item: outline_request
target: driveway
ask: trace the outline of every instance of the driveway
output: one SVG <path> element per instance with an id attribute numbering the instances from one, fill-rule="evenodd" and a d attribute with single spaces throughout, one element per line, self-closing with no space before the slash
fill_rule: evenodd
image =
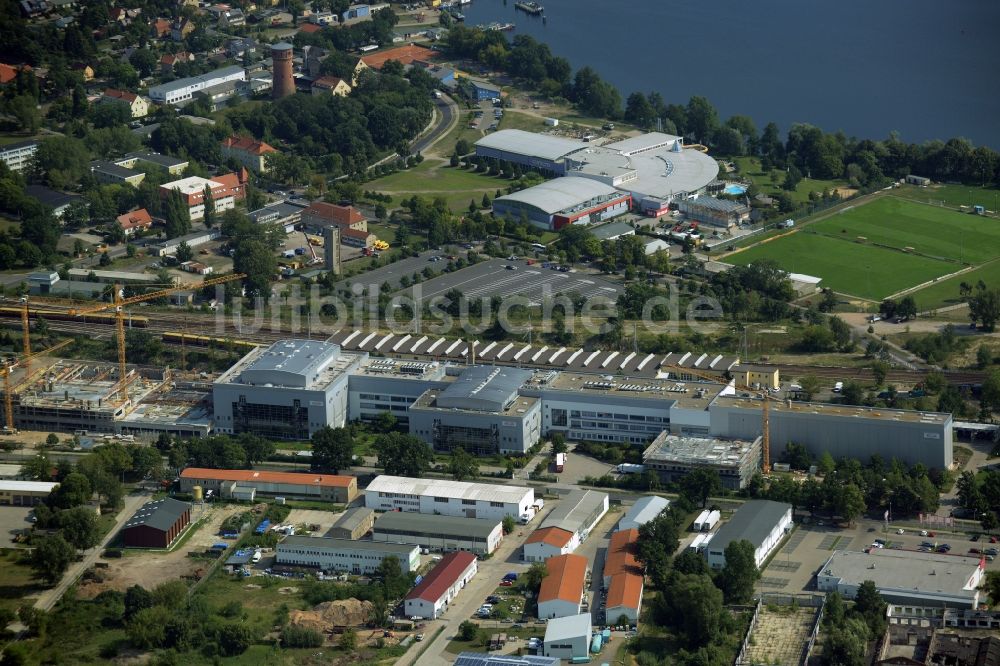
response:
<path id="1" fill-rule="evenodd" d="M 61 580 L 55 587 L 45 590 L 39 595 L 34 604 L 36 609 L 50 611 L 70 586 L 75 583 L 84 572 L 92 566 L 108 544 L 117 534 L 123 526 L 142 505 L 150 499 L 146 493 L 140 493 L 127 496 L 114 526 L 96 547 L 86 551 L 83 559 L 71 565 L 64 574 Z"/>

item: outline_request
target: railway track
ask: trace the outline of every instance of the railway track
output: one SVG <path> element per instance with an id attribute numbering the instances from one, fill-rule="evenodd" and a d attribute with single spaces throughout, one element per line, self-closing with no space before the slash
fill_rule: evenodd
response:
<path id="1" fill-rule="evenodd" d="M 302 336 L 304 332 L 278 331 L 262 327 L 252 332 L 239 332 L 231 318 L 226 317 L 224 330 L 216 332 L 216 315 L 198 315 L 187 313 L 144 312 L 142 316 L 146 319 L 146 326 L 140 329 L 155 334 L 178 332 L 267 343 L 296 336 Z M 786 364 L 757 364 L 767 367 L 776 367 L 786 379 L 799 379 L 810 374 L 820 378 L 835 381 L 859 380 L 865 382 L 873 381 L 873 373 L 869 367 L 845 367 Z M 110 338 L 113 334 L 113 327 L 105 323 L 88 322 L 47 321 L 50 330 L 78 335 L 85 335 L 98 339 Z M 946 370 L 941 372 L 948 382 L 958 386 L 980 384 L 985 380 L 985 373 L 974 371 L 958 371 Z M 911 386 L 922 382 L 928 372 L 893 369 L 885 376 L 888 383 Z M 333 334 L 334 330 L 314 329 L 311 336 L 320 338 Z M 4 320 L 0 325 L 19 330 L 21 324 L 15 320 Z"/>

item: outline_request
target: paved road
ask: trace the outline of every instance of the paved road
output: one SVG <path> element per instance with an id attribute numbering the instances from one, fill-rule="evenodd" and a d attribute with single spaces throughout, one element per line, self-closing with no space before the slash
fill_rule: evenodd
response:
<path id="1" fill-rule="evenodd" d="M 458 119 L 459 115 L 458 105 L 450 97 L 443 95 L 435 101 L 437 110 L 439 114 L 439 120 L 433 129 L 424 136 L 417 139 L 411 147 L 412 153 L 423 153 L 451 131 Z"/>
<path id="2" fill-rule="evenodd" d="M 86 570 L 91 567 L 110 541 L 114 538 L 125 523 L 136 511 L 143 504 L 150 499 L 146 493 L 140 493 L 127 496 L 114 526 L 98 546 L 87 551 L 82 560 L 71 565 L 55 587 L 42 592 L 35 601 L 34 607 L 40 610 L 50 611 L 71 585 L 75 583 Z"/>

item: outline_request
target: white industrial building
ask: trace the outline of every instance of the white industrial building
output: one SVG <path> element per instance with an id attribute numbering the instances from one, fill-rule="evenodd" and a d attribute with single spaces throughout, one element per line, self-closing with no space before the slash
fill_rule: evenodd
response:
<path id="1" fill-rule="evenodd" d="M 546 517 L 535 531 L 526 540 L 523 547 L 523 559 L 528 562 L 544 561 L 549 557 L 572 553 L 587 537 L 592 529 L 608 511 L 610 497 L 605 493 L 588 490 L 570 491 Z"/>
<path id="2" fill-rule="evenodd" d="M 20 172 L 25 170 L 31 164 L 38 149 L 39 142 L 34 140 L 10 143 L 0 146 L 0 162 L 3 162 L 12 171 Z"/>
<path id="3" fill-rule="evenodd" d="M 952 608 L 977 609 L 980 597 L 979 587 L 985 574 L 984 561 L 975 557 L 926 552 L 874 548 L 868 553 L 856 551 L 835 551 L 816 575 L 817 589 L 822 592 L 837 591 L 848 600 L 854 598 L 860 585 L 866 581 L 872 581 L 882 596 L 890 604 L 909 605 L 925 608 Z"/>
<path id="4" fill-rule="evenodd" d="M 531 488 L 507 485 L 463 482 L 439 479 L 419 479 L 384 475 L 380 475 L 373 480 L 365 490 L 365 505 L 377 511 L 398 511 L 502 521 L 504 517 L 509 515 L 515 518 L 528 511 L 534 502 L 534 492 Z"/>
<path id="5" fill-rule="evenodd" d="M 216 431 L 226 434 L 249 432 L 266 437 L 285 439 L 308 439 L 315 432 L 326 426 L 342 427 L 347 419 L 348 375 L 360 365 L 362 357 L 354 354 L 342 354 L 339 346 L 321 341 L 299 340 L 280 340 L 269 347 L 254 349 L 213 383 L 213 393 Z"/>
<path id="6" fill-rule="evenodd" d="M 479 365 L 467 368 L 452 382 L 442 389 L 430 389 L 420 396 L 407 410 L 409 433 L 431 444 L 435 450 L 449 451 L 459 447 L 472 454 L 525 453 L 541 438 L 541 401 L 536 398 L 519 394 L 520 387 L 532 377 L 532 371 L 515 368 Z"/>
<path id="7" fill-rule="evenodd" d="M 246 80 L 246 74 L 243 67 L 234 65 L 212 71 L 202 75 L 180 79 L 149 88 L 149 98 L 156 103 L 175 105 L 190 102 L 193 98 L 194 94 L 205 89 L 229 82 Z"/>
<path id="8" fill-rule="evenodd" d="M 34 506 L 42 503 L 59 484 L 55 482 L 16 480 L 0 480 L 0 505 L 21 506 Z"/>
<path id="9" fill-rule="evenodd" d="M 715 535 L 705 550 L 709 566 L 713 569 L 722 569 L 725 564 L 725 549 L 732 542 L 743 540 L 749 541 L 754 546 L 755 562 L 758 568 L 767 557 L 779 544 L 792 527 L 792 505 L 766 500 L 752 500 L 742 505 Z"/>
<path id="10" fill-rule="evenodd" d="M 590 613 L 585 613 L 566 617 L 556 618 L 548 621 L 543 641 L 543 656 L 561 658 L 568 662 L 576 658 L 583 658 L 588 657 L 593 632 Z"/>
<path id="11" fill-rule="evenodd" d="M 443 557 L 438 563 L 404 599 L 404 612 L 407 617 L 417 617 L 427 619 L 437 619 L 448 607 L 458 594 L 474 577 L 478 569 L 478 560 L 474 554 L 467 552 L 453 552 Z"/>
<path id="12" fill-rule="evenodd" d="M 670 501 L 665 498 L 658 496 L 645 496 L 636 501 L 625 513 L 619 521 L 617 530 L 637 529 L 646 523 L 654 519 L 669 507 Z"/>
<path id="13" fill-rule="evenodd" d="M 493 214 L 500 217 L 507 216 L 516 221 L 523 215 L 534 225 L 543 229 L 557 231 L 567 225 L 598 223 L 628 212 L 632 201 L 629 195 L 618 191 L 606 184 L 588 179 L 558 178 L 529 188 L 496 198 L 493 203 Z"/>
<path id="14" fill-rule="evenodd" d="M 414 544 L 430 550 L 446 552 L 457 551 L 468 551 L 481 556 L 492 554 L 503 540 L 502 522 L 498 520 L 488 520 L 451 516 L 420 514 L 415 515 L 410 512 L 390 511 L 380 515 L 374 525 L 372 539 L 376 541 Z"/>
<path id="15" fill-rule="evenodd" d="M 374 573 L 385 558 L 391 556 L 398 558 L 403 573 L 416 572 L 420 565 L 420 549 L 415 545 L 305 536 L 289 536 L 279 542 L 276 548 L 276 565 L 297 566 L 316 568 L 322 571 L 344 572 L 356 575 L 365 575 Z"/>

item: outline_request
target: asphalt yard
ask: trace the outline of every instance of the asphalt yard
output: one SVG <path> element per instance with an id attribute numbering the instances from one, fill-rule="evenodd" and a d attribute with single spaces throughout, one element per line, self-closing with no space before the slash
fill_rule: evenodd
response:
<path id="1" fill-rule="evenodd" d="M 493 259 L 452 273 L 442 275 L 408 290 L 408 294 L 418 293 L 423 302 L 456 289 L 469 299 L 489 299 L 495 296 L 506 298 L 517 296 L 525 298 L 528 305 L 540 305 L 545 298 L 575 294 L 589 300 L 602 297 L 613 303 L 621 292 L 621 287 L 597 276 L 573 272 L 565 272 L 544 268 L 540 264 L 528 265 L 522 260 Z"/>

